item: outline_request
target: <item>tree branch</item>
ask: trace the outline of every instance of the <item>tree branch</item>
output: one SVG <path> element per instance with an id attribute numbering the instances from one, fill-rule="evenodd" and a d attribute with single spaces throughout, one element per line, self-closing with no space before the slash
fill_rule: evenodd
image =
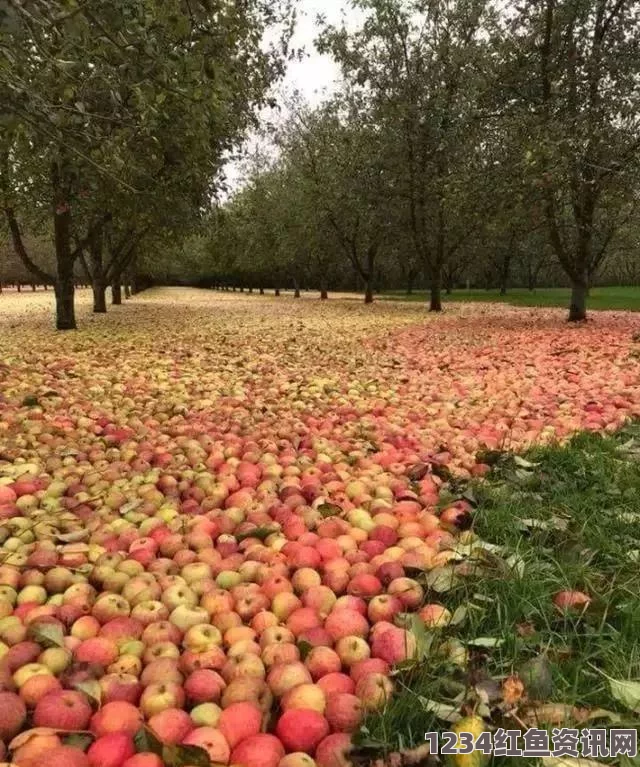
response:
<path id="1" fill-rule="evenodd" d="M 26 267 L 43 282 L 51 284 L 55 284 L 56 280 L 55 278 L 37 265 L 29 256 L 23 241 L 21 232 L 13 208 L 5 203 L 4 209 L 10 231 L 15 252 Z"/>

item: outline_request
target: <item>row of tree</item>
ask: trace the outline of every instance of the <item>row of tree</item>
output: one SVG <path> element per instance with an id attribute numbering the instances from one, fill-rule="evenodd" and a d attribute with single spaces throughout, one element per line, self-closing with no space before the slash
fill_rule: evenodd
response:
<path id="1" fill-rule="evenodd" d="M 255 158 L 246 186 L 217 211 L 205 230 L 184 247 L 211 284 L 282 285 L 316 284 L 324 293 L 330 280 L 333 287 L 352 287 L 354 274 L 370 302 L 377 282 L 411 285 L 425 278 L 430 290 L 430 309 L 441 310 L 441 290 L 465 283 L 507 285 L 513 275 L 532 288 L 542 278 L 558 283 L 564 279 L 572 285 L 570 320 L 584 319 L 589 287 L 607 265 L 616 279 L 637 280 L 640 225 L 638 218 L 640 154 L 640 3 L 636 0 L 534 0 L 506 6 L 489 0 L 355 0 L 366 21 L 355 31 L 325 25 L 317 45 L 332 54 L 342 67 L 345 87 L 316 110 L 294 99 L 288 121 L 275 132 L 276 155 Z"/>
<path id="2" fill-rule="evenodd" d="M 117 296 L 124 276 L 139 259 L 176 244 L 193 231 L 219 191 L 224 162 L 255 119 L 256 109 L 265 103 L 270 85 L 283 73 L 292 18 L 288 0 L 246 0 L 240 4 L 216 0 L 96 0 L 9 0 L 0 7 L 0 100 L 4 108 L 0 124 L 0 200 L 8 239 L 16 256 L 35 281 L 55 287 L 57 328 L 75 328 L 74 284 L 88 275 L 94 289 L 94 310 L 106 311 L 105 290 L 111 284 Z M 271 29 L 272 46 L 265 46 L 265 31 Z M 51 248 L 36 247 L 41 241 L 53 243 Z"/>

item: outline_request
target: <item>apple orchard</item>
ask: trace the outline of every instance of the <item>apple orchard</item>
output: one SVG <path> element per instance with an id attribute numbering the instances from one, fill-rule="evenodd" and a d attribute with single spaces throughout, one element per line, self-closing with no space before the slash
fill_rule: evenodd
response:
<path id="1" fill-rule="evenodd" d="M 445 476 L 482 476 L 488 469 L 481 456 L 488 450 L 521 451 L 534 444 L 562 440 L 580 430 L 613 431 L 640 414 L 640 370 L 631 315 L 602 312 L 584 326 L 568 328 L 560 311 L 454 305 L 442 316 L 426 318 L 419 306 L 381 303 L 367 308 L 348 300 L 317 301 L 233 296 L 166 288 L 141 294 L 121 310 L 88 322 L 73 336 L 53 336 L 43 296 L 4 296 L 0 324 L 0 504 L 2 552 L 0 576 L 0 756 L 20 767 L 147 767 L 220 764 L 255 767 L 345 767 L 352 734 L 394 694 L 393 666 L 420 658 L 416 621 L 435 633 L 452 619 L 445 598 L 434 600 L 418 574 L 449 573 L 461 566 L 460 541 L 471 551 L 475 538 L 466 525 L 472 510 L 466 500 L 439 503 Z M 590 596 L 566 591 L 556 596 L 561 609 Z"/>

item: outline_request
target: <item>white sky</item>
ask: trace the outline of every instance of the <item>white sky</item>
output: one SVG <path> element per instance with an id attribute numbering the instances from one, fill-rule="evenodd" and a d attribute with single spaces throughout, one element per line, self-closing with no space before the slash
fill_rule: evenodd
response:
<path id="1" fill-rule="evenodd" d="M 349 21 L 355 21 L 358 15 L 350 6 L 349 0 L 299 0 L 297 27 L 292 42 L 292 48 L 304 48 L 307 55 L 303 61 L 291 62 L 283 86 L 287 90 L 298 89 L 310 103 L 316 103 L 322 99 L 323 92 L 332 88 L 340 77 L 339 68 L 329 55 L 320 55 L 314 47 L 314 40 L 320 31 L 316 21 L 318 15 L 322 14 L 329 24 L 340 25 L 344 13 Z"/>
<path id="2" fill-rule="evenodd" d="M 322 14 L 328 23 L 340 26 L 344 17 L 348 27 L 357 27 L 362 18 L 362 14 L 351 7 L 350 0 L 298 0 L 296 29 L 291 44 L 292 50 L 304 49 L 304 59 L 289 62 L 286 76 L 275 89 L 277 100 L 281 107 L 287 96 L 297 90 L 306 101 L 313 105 L 317 105 L 334 91 L 341 78 L 340 68 L 329 55 L 321 55 L 314 46 L 314 41 L 320 30 L 317 20 L 318 15 Z M 242 163 L 231 162 L 226 168 L 226 176 L 231 189 L 237 189 L 242 183 Z M 262 115 L 264 120 L 282 119 L 284 112 L 274 114 L 268 109 Z M 255 147 L 257 143 L 255 137 L 248 141 L 249 148 Z"/>

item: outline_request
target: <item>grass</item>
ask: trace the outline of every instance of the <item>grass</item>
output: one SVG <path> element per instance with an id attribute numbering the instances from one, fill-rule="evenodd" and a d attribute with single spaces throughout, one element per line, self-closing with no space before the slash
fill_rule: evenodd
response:
<path id="1" fill-rule="evenodd" d="M 465 489 L 476 502 L 471 533 L 462 534 L 494 545 L 474 553 L 479 559 L 477 568 L 444 593 L 428 592 L 427 600 L 442 602 L 465 618 L 461 624 L 425 634 L 426 661 L 399 671 L 396 693 L 382 713 L 368 717 L 358 739 L 365 752 L 403 751 L 424 742 L 424 732 L 451 729 L 451 722 L 433 715 L 426 700 L 452 706 L 459 713 L 479 712 L 492 727 L 520 728 L 535 705 L 537 727 L 580 726 L 587 710 L 593 718 L 592 727 L 636 726 L 637 717 L 611 687 L 609 679 L 640 680 L 640 425 L 631 425 L 615 436 L 580 435 L 565 447 L 534 449 L 524 459 L 502 456 L 487 479 Z M 591 606 L 581 613 L 562 613 L 553 606 L 552 596 L 563 589 L 578 589 L 594 597 Z M 503 679 L 515 673 L 526 683 L 526 696 L 517 702 L 512 716 L 503 698 Z M 468 649 L 468 663 L 457 666 L 444 654 L 442 645 Z M 494 765 L 523 764 L 523 758 L 493 758 Z M 487 647 L 472 646 L 479 637 Z M 640 712 L 640 684 L 636 692 Z M 619 762 L 626 767 L 640 761 Z"/>
<path id="2" fill-rule="evenodd" d="M 456 290 L 450 295 L 443 294 L 443 301 L 453 301 L 503 303 L 519 306 L 546 307 L 569 307 L 570 290 L 566 288 L 542 288 L 532 292 L 521 288 L 509 290 L 506 296 L 501 296 L 497 290 Z M 597 310 L 623 310 L 640 311 L 640 287 L 596 287 L 591 289 L 588 301 L 588 309 Z M 428 301 L 428 291 L 418 291 L 409 296 L 401 292 L 384 293 L 381 297 L 388 300 L 409 301 Z"/>

